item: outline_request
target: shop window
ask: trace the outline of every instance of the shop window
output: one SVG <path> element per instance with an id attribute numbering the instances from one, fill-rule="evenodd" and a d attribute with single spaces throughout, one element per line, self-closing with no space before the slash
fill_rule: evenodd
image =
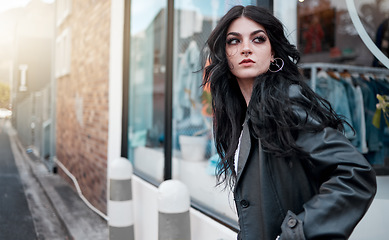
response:
<path id="1" fill-rule="evenodd" d="M 301 61 L 307 79 L 318 94 L 329 100 L 337 113 L 343 115 L 356 131 L 355 135 L 347 130 L 345 134 L 356 147 L 374 167 L 379 175 L 389 175 L 389 127 L 386 123 L 383 114 L 377 115 L 376 103 L 378 103 L 377 94 L 384 95 L 389 95 L 389 71 L 383 62 L 378 60 L 379 54 L 384 54 L 388 62 L 389 50 L 389 1 L 368 0 L 364 1 L 358 0 L 351 1 L 345 0 L 311 0 L 296 2 L 297 6 L 297 46 L 302 54 Z M 351 7 L 355 6 L 357 13 L 357 19 L 351 17 Z"/>
<path id="2" fill-rule="evenodd" d="M 202 97 L 210 93 L 201 88 L 200 54 L 208 37 L 220 18 L 233 6 L 238 4 L 247 5 L 264 4 L 270 5 L 270 1 L 238 0 L 203 0 L 199 1 L 189 0 L 174 0 L 174 24 L 173 49 L 168 51 L 166 42 L 168 30 L 167 21 L 167 1 L 152 0 L 132 1 L 130 9 L 129 70 L 128 107 L 128 126 L 126 134 L 128 138 L 127 147 L 124 151 L 129 160 L 133 162 L 135 173 L 142 178 L 156 185 L 165 180 L 166 176 L 181 180 L 187 185 L 190 191 L 193 206 L 233 227 L 237 227 L 237 219 L 232 195 L 228 190 L 224 191 L 216 186 L 216 179 L 215 172 L 218 159 L 214 145 L 212 134 L 212 118 L 206 110 L 207 103 L 202 101 Z M 165 119 L 168 110 L 172 108 L 172 132 L 165 133 Z M 169 93 L 166 89 L 167 81 L 171 81 L 172 90 L 172 106 L 166 106 Z M 173 61 L 173 69 L 167 69 L 166 58 L 172 55 Z M 165 164 L 171 163 L 171 169 L 167 168 L 170 174 L 166 175 Z M 164 159 L 170 154 L 166 154 L 167 149 L 171 150 L 171 159 Z M 169 72 L 172 72 L 173 79 L 166 79 Z"/>
<path id="3" fill-rule="evenodd" d="M 214 215 L 222 216 L 224 221 L 229 221 L 236 226 L 236 213 L 232 194 L 227 188 L 224 192 L 222 187 L 216 187 L 216 169 L 219 159 L 215 148 L 212 133 L 211 98 L 208 90 L 203 91 L 201 87 L 203 73 L 200 71 L 200 54 L 208 37 L 220 18 L 234 5 L 238 4 L 247 5 L 255 5 L 257 1 L 228 1 L 212 0 L 192 1 L 176 0 L 175 6 L 174 45 L 173 112 L 173 130 L 172 137 L 173 159 L 173 177 L 184 182 L 189 189 L 192 199 L 192 203 Z"/>
<path id="4" fill-rule="evenodd" d="M 215 173 L 218 160 L 214 146 L 212 134 L 212 119 L 207 110 L 207 92 L 201 89 L 200 55 L 206 40 L 222 15 L 235 4 L 252 5 L 258 4 L 263 6 L 264 1 L 234 0 L 174 0 L 174 36 L 173 52 L 167 52 L 167 1 L 151 0 L 131 2 L 130 27 L 128 113 L 128 142 L 126 154 L 134 165 L 135 173 L 156 185 L 164 180 L 164 168 L 167 161 L 172 161 L 171 176 L 185 183 L 189 188 L 193 205 L 233 227 L 237 226 L 233 197 L 229 191 L 216 187 L 216 178 Z M 350 84 L 345 102 L 349 102 L 348 111 L 348 119 L 357 131 L 357 136 L 347 136 L 373 165 L 379 174 L 389 174 L 389 129 L 381 117 L 379 129 L 370 123 L 376 109 L 370 109 L 360 102 L 369 101 L 369 108 L 377 102 L 373 94 L 369 98 L 363 92 L 369 92 L 369 88 L 361 88 L 370 84 L 366 81 L 383 84 L 373 89 L 388 89 L 388 72 L 374 56 L 359 35 L 349 15 L 346 0 L 310 0 L 302 1 L 274 0 L 274 6 L 268 6 L 283 23 L 292 43 L 296 44 L 301 53 L 301 63 L 307 80 L 318 93 L 318 73 L 324 71 L 333 77 L 340 78 L 348 71 L 350 78 L 344 79 L 343 85 Z M 389 18 L 389 1 L 354 0 L 359 16 L 367 33 L 385 55 L 387 44 L 384 31 L 385 20 Z M 165 130 L 166 111 L 172 108 L 172 132 L 167 134 Z M 172 106 L 166 106 L 167 99 L 166 81 L 172 81 Z M 172 159 L 165 159 L 165 141 L 171 142 Z M 167 69 L 166 59 L 169 54 L 173 54 L 173 69 Z M 167 71 L 173 71 L 173 79 L 166 79 Z M 363 98 L 351 100 L 353 92 Z M 359 80 L 366 84 L 360 84 L 359 90 L 355 90 Z M 341 104 L 339 109 L 346 109 Z"/>
<path id="5" fill-rule="evenodd" d="M 163 182 L 164 156 L 164 149 L 165 135 L 164 131 L 166 64 L 166 2 L 157 0 L 146 0 L 142 1 L 133 1 L 131 6 L 130 47 L 129 83 L 128 148 L 128 158 L 133 162 L 135 170 L 155 183 Z"/>

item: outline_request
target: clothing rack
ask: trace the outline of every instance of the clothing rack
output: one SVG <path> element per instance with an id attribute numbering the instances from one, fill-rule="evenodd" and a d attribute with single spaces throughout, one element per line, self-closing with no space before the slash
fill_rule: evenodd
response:
<path id="1" fill-rule="evenodd" d="M 316 88 L 316 79 L 318 71 L 318 69 L 326 70 L 329 69 L 335 69 L 339 71 L 343 71 L 346 70 L 350 72 L 359 73 L 365 73 L 380 74 L 389 76 L 389 69 L 385 68 L 370 67 L 360 66 L 346 65 L 342 64 L 320 63 L 304 63 L 299 65 L 300 68 L 305 69 L 311 69 L 311 87 L 314 92 Z"/>

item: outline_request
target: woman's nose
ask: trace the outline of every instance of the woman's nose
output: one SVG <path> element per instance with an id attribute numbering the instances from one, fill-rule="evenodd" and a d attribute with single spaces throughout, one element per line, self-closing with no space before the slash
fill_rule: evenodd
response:
<path id="1" fill-rule="evenodd" d="M 244 41 L 242 45 L 242 47 L 241 54 L 244 55 L 245 55 L 245 57 L 249 56 L 252 52 L 250 48 L 250 46 L 249 42 L 245 41 Z"/>
<path id="2" fill-rule="evenodd" d="M 241 54 L 245 56 L 245 57 L 249 57 L 247 56 L 251 55 L 252 52 L 251 51 L 249 48 L 243 48 L 241 52 Z"/>

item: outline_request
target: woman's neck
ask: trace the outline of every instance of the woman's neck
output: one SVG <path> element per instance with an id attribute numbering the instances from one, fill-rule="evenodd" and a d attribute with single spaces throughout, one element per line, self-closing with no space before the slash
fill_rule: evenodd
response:
<path id="1" fill-rule="evenodd" d="M 237 81 L 239 85 L 240 89 L 245 100 L 248 107 L 251 97 L 253 88 L 254 80 L 255 79 L 237 79 Z"/>

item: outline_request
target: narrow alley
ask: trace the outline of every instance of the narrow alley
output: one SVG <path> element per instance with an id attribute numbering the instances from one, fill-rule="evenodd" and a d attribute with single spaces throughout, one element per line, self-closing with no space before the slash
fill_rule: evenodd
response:
<path id="1" fill-rule="evenodd" d="M 29 156 L 24 149 L 19 140 L 15 131 L 8 120 L 4 119 L 0 119 L 0 195 L 0 239 L 5 240 L 33 240 L 37 239 L 41 240 L 46 239 L 54 240 L 79 239 L 107 239 L 107 231 L 106 222 L 91 211 L 78 197 L 70 185 L 63 180 L 58 175 L 49 173 L 47 169 L 40 161 Z"/>
<path id="2" fill-rule="evenodd" d="M 22 157 L 14 138 L 16 134 L 8 120 L 4 119 L 0 119 L 0 184 L 1 191 L 0 203 L 0 239 L 21 239 L 25 240 L 34 239 L 66 239 L 67 235 L 55 212 L 37 180 L 32 174 L 30 168 Z"/>
<path id="3" fill-rule="evenodd" d="M 35 239 L 36 235 L 34 227 L 33 218 L 28 206 L 27 200 L 24 191 L 22 180 L 15 162 L 11 148 L 10 142 L 5 127 L 6 120 L 1 118 L 0 139 L 0 180 L 1 183 L 0 188 L 1 195 L 0 200 L 0 239 Z"/>

